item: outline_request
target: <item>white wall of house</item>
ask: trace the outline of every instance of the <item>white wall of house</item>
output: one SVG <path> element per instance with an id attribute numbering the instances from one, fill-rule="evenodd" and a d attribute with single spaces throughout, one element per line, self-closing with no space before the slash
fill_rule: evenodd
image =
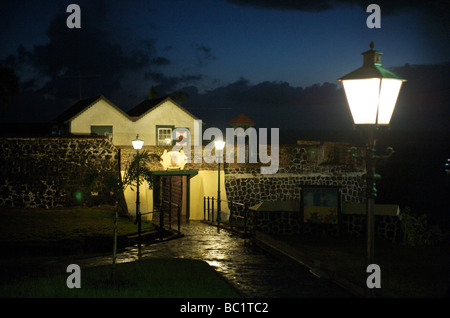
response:
<path id="1" fill-rule="evenodd" d="M 118 146 L 131 146 L 131 142 L 139 133 L 139 138 L 144 140 L 145 145 L 157 145 L 157 127 L 186 128 L 190 131 L 191 145 L 196 145 L 195 130 L 195 118 L 187 112 L 170 100 L 165 101 L 137 119 L 133 119 L 106 100 L 102 98 L 80 113 L 70 121 L 70 130 L 71 134 L 91 135 L 91 126 L 112 126 L 112 143 Z M 218 176 L 216 171 L 199 171 L 198 175 L 191 177 L 190 186 L 190 220 L 203 220 L 203 197 L 217 197 Z M 153 189 L 149 189 L 146 183 L 140 186 L 140 211 L 144 213 L 153 211 Z M 124 193 L 129 213 L 135 218 L 136 212 L 136 189 L 132 190 L 128 187 Z M 225 176 L 222 169 L 221 174 L 221 199 L 226 200 L 225 182 Z M 221 211 L 228 211 L 228 205 L 223 202 Z M 145 220 L 151 220 L 152 214 L 142 218 Z"/>
<path id="2" fill-rule="evenodd" d="M 124 114 L 104 100 L 101 99 L 70 121 L 70 131 L 72 134 L 83 135 L 91 135 L 91 126 L 113 126 L 113 143 L 117 145 L 126 143 L 127 145 L 131 145 L 131 140 L 135 139 L 136 135 L 131 132 L 131 127 L 132 121 Z"/>
<path id="3" fill-rule="evenodd" d="M 190 220 L 203 220 L 203 197 L 212 197 L 217 198 L 217 192 L 218 176 L 217 171 L 199 171 L 198 174 L 190 178 L 190 196 L 189 200 L 190 204 Z M 149 189 L 148 185 L 145 181 L 140 187 L 140 209 L 141 213 L 153 211 L 153 189 Z M 134 191 L 127 187 L 124 193 L 128 209 L 128 213 L 134 218 L 136 215 L 136 190 L 134 187 Z M 223 201 L 227 199 L 225 187 L 225 175 L 223 169 L 220 176 L 221 190 L 221 197 Z M 228 204 L 222 201 L 221 209 L 226 215 L 222 214 L 222 219 L 226 220 L 229 212 Z M 151 220 L 153 215 L 149 214 L 150 215 L 143 216 L 143 220 Z M 217 208 L 217 203 L 215 200 L 215 212 Z"/>
<path id="4" fill-rule="evenodd" d="M 203 220 L 203 205 L 204 203 L 203 198 L 207 196 L 217 198 L 218 190 L 218 171 L 212 171 L 200 170 L 195 177 L 191 178 L 190 185 L 190 220 Z M 225 187 L 225 175 L 223 170 L 221 170 L 220 175 L 220 183 L 221 199 L 225 200 L 227 199 Z M 228 206 L 225 202 L 221 202 L 221 211 L 229 212 Z M 217 208 L 217 203 L 215 200 L 215 212 Z"/>
<path id="5" fill-rule="evenodd" d="M 164 126 L 176 128 L 188 128 L 191 135 L 191 144 L 194 144 L 194 118 L 170 101 L 165 101 L 159 106 L 138 119 L 134 123 L 134 131 L 139 134 L 140 139 L 143 139 L 146 145 L 157 145 L 157 127 L 164 127 Z"/>
<path id="6" fill-rule="evenodd" d="M 70 125 L 70 133 L 80 135 L 91 135 L 91 126 L 112 126 L 112 141 L 115 145 L 122 146 L 127 146 L 131 145 L 131 141 L 139 134 L 139 138 L 145 141 L 145 145 L 157 145 L 157 128 L 166 126 L 172 128 L 188 128 L 190 133 L 191 140 L 191 144 L 194 145 L 195 138 L 194 133 L 194 120 L 196 119 L 169 100 L 165 101 L 157 107 L 135 120 L 132 119 L 122 112 L 101 98 L 100 100 L 71 120 Z"/>

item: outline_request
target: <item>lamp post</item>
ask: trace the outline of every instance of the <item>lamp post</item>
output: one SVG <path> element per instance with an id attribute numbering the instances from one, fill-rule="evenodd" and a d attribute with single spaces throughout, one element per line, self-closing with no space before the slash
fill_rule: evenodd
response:
<path id="1" fill-rule="evenodd" d="M 138 255 L 142 254 L 141 253 L 141 216 L 140 209 L 139 188 L 139 174 L 140 170 L 139 165 L 139 150 L 143 148 L 144 141 L 139 139 L 139 135 L 137 135 L 135 140 L 132 141 L 133 148 L 137 151 L 136 158 L 136 166 L 137 164 L 136 177 L 137 188 L 136 195 L 136 219 L 138 226 Z"/>
<path id="2" fill-rule="evenodd" d="M 366 144 L 365 158 L 366 166 L 367 200 L 367 239 L 366 266 L 374 263 L 374 201 L 377 195 L 376 182 L 380 177 L 375 171 L 377 159 L 389 157 L 393 152 L 392 148 L 388 148 L 388 153 L 384 156 L 378 156 L 375 154 L 376 150 L 376 144 L 380 128 L 385 127 L 389 125 L 402 84 L 405 80 L 400 78 L 396 75 L 388 70 L 381 67 L 381 52 L 375 51 L 373 41 L 370 44 L 370 50 L 363 53 L 363 66 L 344 76 L 339 79 L 342 83 L 355 126 L 358 127 Z M 365 291 L 366 297 L 374 297 L 373 289 L 367 287 Z M 353 156 L 357 157 L 354 153 Z"/>
<path id="3" fill-rule="evenodd" d="M 218 217 L 217 215 L 218 229 L 219 231 L 219 229 L 221 221 L 221 204 L 220 185 L 220 163 L 222 156 L 221 152 L 225 146 L 225 142 L 221 140 L 218 140 L 214 142 L 216 151 L 218 151 L 218 190 L 217 207 Z"/>

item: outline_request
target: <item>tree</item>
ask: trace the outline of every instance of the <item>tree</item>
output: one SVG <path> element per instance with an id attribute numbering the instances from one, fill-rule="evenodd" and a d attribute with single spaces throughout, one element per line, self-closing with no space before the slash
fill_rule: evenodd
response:
<path id="1" fill-rule="evenodd" d="M 123 180 L 123 189 L 129 186 L 132 191 L 134 191 L 134 187 L 137 187 L 137 176 L 139 171 L 139 184 L 140 185 L 145 181 L 148 183 L 150 190 L 153 186 L 153 176 L 152 172 L 148 167 L 152 160 L 153 159 L 160 160 L 159 156 L 155 154 L 151 154 L 147 151 L 143 151 L 138 154 L 136 154 L 134 158 L 128 166 L 124 173 Z M 139 161 L 139 170 L 138 169 L 138 159 Z"/>
<path id="2" fill-rule="evenodd" d="M 15 74 L 14 70 L 12 68 L 8 68 L 0 65 L 0 108 L 6 108 L 10 106 L 10 98 L 15 97 L 20 97 L 19 90 L 19 78 Z"/>
<path id="3" fill-rule="evenodd" d="M 128 186 L 134 191 L 133 187 L 136 187 L 140 185 L 145 181 L 148 183 L 150 190 L 153 186 L 153 176 L 150 169 L 148 167 L 153 158 L 157 158 L 159 161 L 159 157 L 155 154 L 151 154 L 146 151 L 143 151 L 135 156 L 126 169 L 123 178 L 116 175 L 110 175 L 110 178 L 104 181 L 113 189 L 117 196 L 122 195 L 122 198 L 125 190 Z M 113 252 L 112 275 L 112 283 L 115 287 L 116 279 L 116 267 L 117 245 L 117 232 L 118 212 L 120 208 L 118 201 L 116 204 L 113 237 Z M 139 172 L 139 184 L 137 184 L 137 176 Z M 139 161 L 139 170 L 138 167 L 138 159 Z"/>
<path id="4" fill-rule="evenodd" d="M 153 99 L 158 98 L 158 94 L 155 87 L 153 86 L 151 86 L 149 93 L 149 100 Z"/>

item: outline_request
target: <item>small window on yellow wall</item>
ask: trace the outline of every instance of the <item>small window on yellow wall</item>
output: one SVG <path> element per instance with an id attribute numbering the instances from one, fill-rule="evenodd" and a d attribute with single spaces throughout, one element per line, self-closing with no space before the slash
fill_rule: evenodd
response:
<path id="1" fill-rule="evenodd" d="M 111 126 L 91 126 L 91 135 L 106 136 L 108 137 L 111 142 L 113 139 L 113 127 Z"/>
<path id="2" fill-rule="evenodd" d="M 157 137 L 158 145 L 163 146 L 172 145 L 172 128 L 168 127 L 161 127 L 157 129 L 158 136 Z"/>

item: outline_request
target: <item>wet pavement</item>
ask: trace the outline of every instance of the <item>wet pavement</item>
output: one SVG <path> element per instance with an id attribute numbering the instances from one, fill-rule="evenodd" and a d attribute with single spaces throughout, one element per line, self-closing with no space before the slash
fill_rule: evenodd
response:
<path id="1" fill-rule="evenodd" d="M 226 230 L 222 229 L 218 232 L 217 227 L 191 221 L 190 224 L 183 224 L 181 231 L 184 237 L 153 244 L 141 244 L 141 258 L 159 257 L 199 259 L 205 261 L 230 282 L 244 297 L 253 298 L 331 298 L 353 297 L 349 292 L 328 280 L 319 278 L 310 273 L 307 267 L 284 258 L 277 257 L 253 245 L 251 239 L 245 239 Z M 82 260 L 78 263 L 81 267 L 112 264 L 112 256 L 101 256 Z M 138 259 L 137 246 L 132 246 L 117 254 L 117 263 L 133 261 Z"/>

